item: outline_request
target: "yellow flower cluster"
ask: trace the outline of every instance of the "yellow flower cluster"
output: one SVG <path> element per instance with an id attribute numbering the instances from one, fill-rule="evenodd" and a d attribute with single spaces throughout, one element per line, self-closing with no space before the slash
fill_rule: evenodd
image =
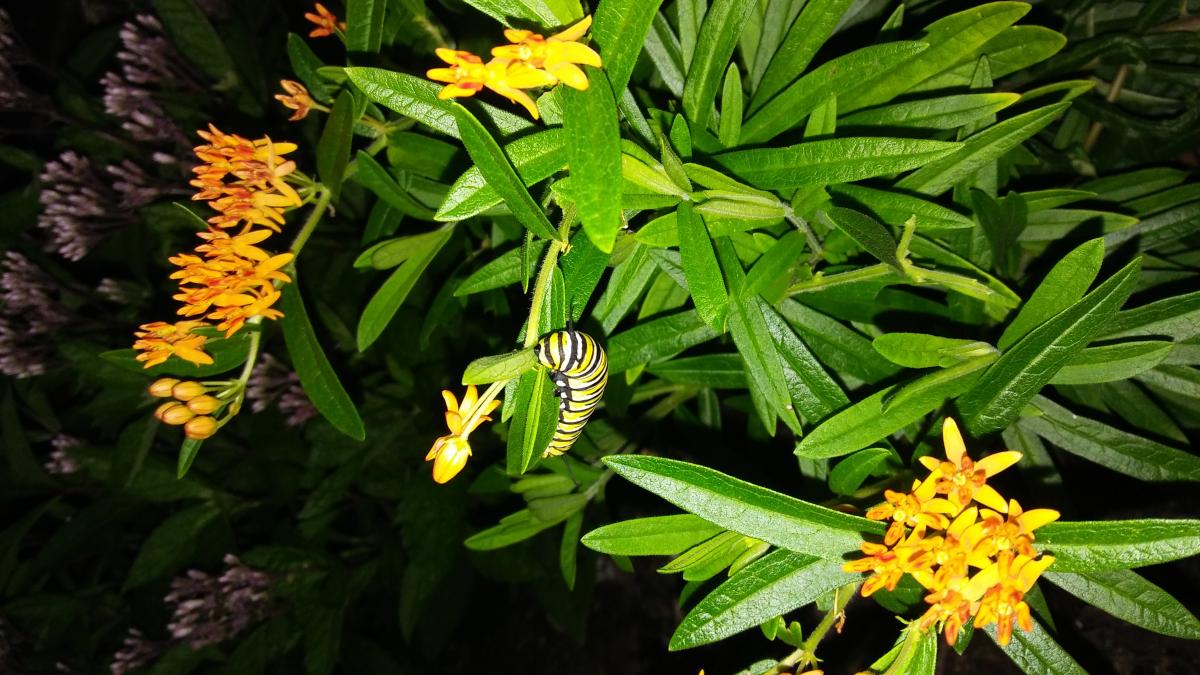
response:
<path id="1" fill-rule="evenodd" d="M 162 403 L 155 411 L 155 418 L 169 425 L 183 425 L 186 437 L 196 440 L 201 440 L 211 437 L 220 425 L 213 415 L 226 405 L 227 394 L 220 391 L 216 397 L 210 394 L 210 388 L 204 384 L 193 381 L 182 381 L 172 378 L 162 378 L 154 382 L 149 388 L 149 394 L 159 398 L 171 398 L 175 400 Z"/>
<path id="2" fill-rule="evenodd" d="M 1059 518 L 1059 512 L 1049 509 L 1023 510 L 1015 500 L 1007 501 L 985 481 L 1020 460 L 1021 454 L 1014 451 L 999 452 L 975 462 L 967 456 L 964 441 L 954 420 L 946 418 L 943 428 L 946 461 L 923 456 L 920 461 L 932 473 L 923 481 L 915 481 L 909 493 L 885 491 L 886 502 L 868 511 L 867 518 L 890 522 L 882 544 L 865 541 L 860 548 L 866 557 L 845 564 L 845 572 L 872 573 L 863 585 L 862 596 L 868 596 L 882 588 L 893 590 L 906 572 L 929 591 L 924 600 L 931 606 L 917 622 L 921 631 L 939 625 L 948 644 L 954 644 L 962 627 L 973 617 L 977 629 L 996 623 L 999 644 L 1008 645 L 1015 621 L 1024 631 L 1032 630 L 1032 618 L 1024 596 L 1055 558 L 1041 555 L 1033 548 L 1034 530 Z"/>
<path id="3" fill-rule="evenodd" d="M 446 407 L 445 420 L 450 434 L 437 439 L 426 457 L 426 461 L 433 461 L 433 477 L 436 483 L 444 484 L 457 475 L 465 466 L 472 453 L 468 440 L 469 435 L 482 423 L 491 420 L 490 414 L 500 405 L 500 401 L 485 396 L 486 401 L 480 400 L 477 389 L 474 385 L 469 385 L 460 406 L 456 396 L 450 390 L 443 390 L 442 394 Z"/>
<path id="4" fill-rule="evenodd" d="M 493 58 L 485 64 L 479 56 L 469 52 L 438 48 L 435 53 L 451 67 L 427 70 L 427 78 L 448 84 L 438 93 L 441 99 L 473 96 L 485 87 L 523 106 L 535 120 L 539 118 L 539 111 L 534 101 L 524 90 L 556 85 L 560 82 L 578 90 L 586 90 L 589 85 L 588 77 L 578 65 L 603 66 L 599 54 L 579 41 L 590 28 L 592 19 L 588 16 L 564 31 L 547 37 L 525 30 L 508 29 L 504 33 L 510 44 L 496 47 L 491 50 Z"/>
<path id="5" fill-rule="evenodd" d="M 280 269 L 293 259 L 291 253 L 272 255 L 257 246 L 281 228 L 284 210 L 301 205 L 301 198 L 284 179 L 296 169 L 293 161 L 281 161 L 279 157 L 297 149 L 294 143 L 273 143 L 268 137 L 252 141 L 222 132 L 210 124 L 209 130 L 197 132 L 207 143 L 194 149 L 202 164 L 192 169 L 198 176 L 190 183 L 199 189 L 192 199 L 208 201 L 217 214 L 208 220 L 210 229 L 197 235 L 204 241 L 191 253 L 182 253 L 168 259 L 180 269 L 170 275 L 179 282 L 179 293 L 172 297 L 183 305 L 177 313 L 188 319 L 171 324 L 158 322 L 142 325 L 133 348 L 141 352 L 136 358 L 150 368 L 175 355 L 197 365 L 212 364 L 212 358 L 203 349 L 207 337 L 194 331 L 210 325 L 199 317 L 217 322 L 217 329 L 232 337 L 251 317 L 279 318 L 283 314 L 272 307 L 281 296 L 275 285 L 291 281 Z M 240 226 L 236 235 L 226 230 Z"/>

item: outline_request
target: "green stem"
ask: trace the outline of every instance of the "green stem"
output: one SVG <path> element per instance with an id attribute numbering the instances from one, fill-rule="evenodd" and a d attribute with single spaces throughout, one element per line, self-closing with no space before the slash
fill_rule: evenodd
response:
<path id="1" fill-rule="evenodd" d="M 261 336 L 261 331 L 262 315 L 249 318 L 246 327 L 250 329 L 250 342 L 248 348 L 248 356 L 237 381 L 243 389 L 250 376 L 256 362 Z"/>
<path id="2" fill-rule="evenodd" d="M 293 255 L 298 256 L 300 252 L 307 242 L 316 226 L 320 221 L 332 198 L 332 192 L 322 184 L 317 186 L 317 195 L 314 206 L 307 219 L 296 236 L 291 248 Z"/>
<path id="3" fill-rule="evenodd" d="M 542 263 L 535 284 L 532 300 L 532 304 L 526 328 L 524 348 L 534 347 L 539 338 L 540 316 L 546 293 L 559 255 L 564 247 L 564 242 L 560 240 L 552 240 Z"/>
<path id="4" fill-rule="evenodd" d="M 779 673 L 781 667 L 790 668 L 794 665 L 797 672 L 806 667 L 818 663 L 815 652 L 819 644 L 827 634 L 838 622 L 841 618 L 847 605 L 859 588 L 859 582 L 853 582 L 835 590 L 833 604 L 822 620 L 805 641 L 801 647 L 780 662 L 771 673 Z"/>
<path id="5" fill-rule="evenodd" d="M 841 285 L 860 282 L 875 279 L 885 278 L 889 276 L 898 275 L 893 267 L 882 263 L 847 272 L 828 275 L 819 275 L 810 280 L 793 285 L 788 290 L 788 295 L 794 295 L 809 292 L 813 292 Z"/>
<path id="6" fill-rule="evenodd" d="M 898 675 L 906 671 L 909 664 L 923 634 L 920 630 L 916 629 L 915 622 L 906 629 L 906 637 L 899 653 L 883 675 Z"/>

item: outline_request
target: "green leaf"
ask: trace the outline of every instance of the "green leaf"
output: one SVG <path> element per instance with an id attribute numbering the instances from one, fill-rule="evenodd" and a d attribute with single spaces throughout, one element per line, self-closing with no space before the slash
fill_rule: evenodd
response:
<path id="1" fill-rule="evenodd" d="M 897 183 L 896 187 L 930 195 L 938 195 L 970 176 L 984 166 L 998 159 L 1047 126 L 1071 104 L 1063 102 L 1030 111 L 991 126 L 968 137 L 955 152 L 946 154 L 929 162 Z"/>
<path id="2" fill-rule="evenodd" d="M 755 4 L 755 0 L 714 0 L 705 17 L 698 36 L 694 55 L 690 62 L 682 99 L 683 108 L 688 119 L 698 131 L 706 129 L 713 110 L 717 90 L 723 74 Z"/>
<path id="3" fill-rule="evenodd" d="M 134 589 L 178 571 L 191 557 L 201 532 L 221 513 L 213 506 L 206 503 L 173 513 L 157 526 L 145 540 L 131 566 L 123 589 Z"/>
<path id="4" fill-rule="evenodd" d="M 320 137 L 317 150 L 317 168 L 320 179 L 332 193 L 335 201 L 340 193 L 342 181 L 349 158 L 353 129 L 355 121 L 353 95 L 346 89 L 337 98 Z"/>
<path id="5" fill-rule="evenodd" d="M 511 25 L 510 21 L 516 19 L 517 23 L 532 22 L 546 28 L 562 26 L 582 16 L 578 1 L 566 0 L 465 0 L 468 4 L 485 13 L 507 26 Z"/>
<path id="6" fill-rule="evenodd" d="M 835 319 L 789 299 L 780 304 L 780 312 L 821 361 L 836 371 L 848 374 L 867 383 L 877 382 L 900 372 L 899 368 L 882 357 L 872 348 L 870 340 Z"/>
<path id="7" fill-rule="evenodd" d="M 354 264 L 356 268 L 390 269 L 424 253 L 430 244 L 444 236 L 442 230 L 435 230 L 429 232 L 386 240 L 373 245 L 359 255 Z"/>
<path id="8" fill-rule="evenodd" d="M 1037 327 L 1000 358 L 958 402 L 964 419 L 972 434 L 979 435 L 1001 429 L 1015 420 L 1021 411 L 1071 358 L 1080 352 L 1101 331 L 1133 291 L 1140 268 L 1140 259 L 1136 259 L 1074 305 Z"/>
<path id="9" fill-rule="evenodd" d="M 609 339 L 607 349 L 611 373 L 619 373 L 641 364 L 648 363 L 673 355 L 700 343 L 713 339 L 716 335 L 699 317 L 694 311 L 687 311 L 642 323 Z"/>
<path id="10" fill-rule="evenodd" d="M 567 588 L 573 590 L 575 586 L 577 567 L 577 557 L 579 541 L 579 533 L 581 529 L 583 520 L 583 512 L 579 511 L 568 518 L 565 524 L 560 545 L 559 562 L 562 575 Z"/>
<path id="11" fill-rule="evenodd" d="M 305 658 L 305 672 L 309 675 L 330 675 L 338 663 L 342 636 L 345 610 L 343 606 L 330 607 L 318 602 L 310 602 L 301 606 L 297 612 L 302 623 Z"/>
<path id="12" fill-rule="evenodd" d="M 841 388 L 830 376 L 784 319 L 772 309 L 764 308 L 764 317 L 778 348 L 792 402 L 796 409 L 810 421 L 822 419 L 850 402 Z"/>
<path id="13" fill-rule="evenodd" d="M 550 128 L 545 130 L 520 137 L 504 146 L 504 153 L 512 162 L 524 185 L 531 186 L 549 177 L 563 168 L 568 163 L 562 128 Z M 480 214 L 504 202 L 493 187 L 484 179 L 477 166 L 472 166 L 458 178 L 448 191 L 444 200 L 435 216 L 436 220 L 449 221 L 462 220 Z"/>
<path id="14" fill-rule="evenodd" d="M 1127 622 L 1161 634 L 1192 640 L 1200 639 L 1200 622 L 1186 607 L 1164 590 L 1129 570 L 1114 570 L 1076 573 L 1056 572 L 1052 569 L 1044 575 L 1046 579 L 1083 601 Z"/>
<path id="15" fill-rule="evenodd" d="M 683 269 L 688 283 L 688 287 L 700 317 L 716 332 L 722 332 L 729 304 L 726 288 L 709 233 L 702 219 L 694 214 L 691 202 L 681 202 L 675 213 L 679 235 L 679 246 Z"/>
<path id="16" fill-rule="evenodd" d="M 453 113 L 458 125 L 459 133 L 468 152 L 484 179 L 492 186 L 520 223 L 536 235 L 546 239 L 557 239 L 557 234 L 543 211 L 529 193 L 523 182 L 497 142 L 476 118 L 465 108 L 455 103 Z"/>
<path id="17" fill-rule="evenodd" d="M 940 407 L 946 399 L 959 396 L 979 379 L 981 369 L 994 361 L 990 356 L 970 360 L 956 366 L 928 374 L 901 386 L 882 390 L 838 413 L 825 421 L 801 440 L 794 451 L 799 457 L 824 458 L 845 455 L 869 446 L 882 440 Z M 897 398 L 884 407 L 889 396 Z M 904 398 L 897 397 L 903 391 Z"/>
<path id="18" fill-rule="evenodd" d="M 1042 415 L 1022 418 L 1020 426 L 1033 432 L 1065 451 L 1119 472 L 1147 481 L 1200 481 L 1200 457 L 1075 414 L 1040 395 L 1031 402 Z"/>
<path id="19" fill-rule="evenodd" d="M 186 438 L 181 445 L 178 457 L 177 464 L 176 475 L 177 479 L 183 479 L 189 471 L 196 457 L 203 442 L 202 440 Z"/>
<path id="20" fill-rule="evenodd" d="M 928 47 L 922 42 L 896 42 L 865 47 L 831 60 L 796 81 L 763 106 L 751 108 L 752 114 L 743 127 L 741 137 L 743 143 L 758 143 L 768 141 L 799 124 L 824 102 L 854 90 L 881 70 L 885 70 L 914 57 Z"/>
<path id="21" fill-rule="evenodd" d="M 162 21 L 165 30 L 178 52 L 194 64 L 215 81 L 218 89 L 229 89 L 239 84 L 234 62 L 221 38 L 205 14 L 193 0 L 153 0 L 154 11 Z"/>
<path id="22" fill-rule="evenodd" d="M 674 515 L 634 519 L 610 524 L 591 531 L 582 538 L 582 543 L 590 549 L 611 555 L 641 556 L 650 555 L 676 555 L 720 533 L 721 528 L 691 514 Z"/>
<path id="23" fill-rule="evenodd" d="M 402 265 L 395 269 L 367 304 L 359 320 L 356 338 L 357 349 L 361 352 L 370 347 L 382 334 L 422 274 L 444 246 L 453 232 L 453 224 L 436 231 L 437 236 L 421 241 L 419 247 Z"/>
<path id="24" fill-rule="evenodd" d="M 1168 336 L 1179 342 L 1188 340 L 1200 334 L 1200 291 L 1167 298 L 1118 313 L 1108 325 L 1102 337 L 1109 339 L 1146 336 Z"/>
<path id="25" fill-rule="evenodd" d="M 741 286 L 741 294 L 747 296 L 763 292 L 770 300 L 778 283 L 785 285 L 791 281 L 793 269 L 800 264 L 801 256 L 806 246 L 804 235 L 800 232 L 793 230 L 776 240 L 755 263 Z"/>
<path id="26" fill-rule="evenodd" d="M 287 50 L 290 64 L 294 73 L 305 86 L 313 97 L 319 101 L 326 102 L 332 99 L 337 93 L 337 89 L 317 73 L 326 64 L 315 54 L 302 37 L 294 33 L 289 33 L 287 40 Z"/>
<path id="27" fill-rule="evenodd" d="M 1089 191 L 1108 201 L 1121 203 L 1136 199 L 1183 183 L 1189 177 L 1186 172 L 1172 168 L 1149 168 L 1098 178 L 1080 185 L 1079 189 Z"/>
<path id="28" fill-rule="evenodd" d="M 240 331 L 230 338 L 211 337 L 205 342 L 204 349 L 213 359 L 213 363 L 199 366 L 178 358 L 171 358 L 159 365 L 145 369 L 143 363 L 136 360 L 138 352 L 132 349 L 111 350 L 98 354 L 100 358 L 129 372 L 157 378 L 165 376 L 186 377 L 192 379 L 208 378 L 226 372 L 243 364 L 249 356 L 250 333 L 253 328 Z"/>
<path id="29" fill-rule="evenodd" d="M 528 509 L 524 509 L 503 518 L 498 525 L 475 534 L 464 541 L 464 545 L 471 550 L 481 551 L 496 550 L 530 538 L 568 518 L 572 514 L 568 512 L 555 519 L 544 520 L 537 517 Z"/>
<path id="30" fill-rule="evenodd" d="M 742 179 L 759 188 L 775 190 L 788 190 L 803 186 L 850 182 L 872 177 L 891 174 L 926 165 L 959 150 L 960 144 L 940 141 L 893 138 L 838 138 L 812 141 L 787 147 L 740 150 L 716 155 L 717 162 Z"/>
<path id="31" fill-rule="evenodd" d="M 1020 95 L 1013 93 L 981 93 L 954 95 L 904 102 L 860 111 L 840 119 L 839 124 L 844 127 L 910 127 L 926 129 L 955 129 L 970 123 L 986 118 L 1020 100 Z"/>
<path id="32" fill-rule="evenodd" d="M 387 0 L 347 0 L 347 27 L 345 35 L 347 50 L 352 51 L 377 53 L 381 47 L 384 28 L 384 17 L 387 4 Z"/>
<path id="33" fill-rule="evenodd" d="M 776 550 L 751 563 L 714 590 L 690 611 L 673 635 L 669 647 L 672 651 L 686 649 L 714 642 L 756 626 L 769 619 L 789 612 L 816 600 L 820 596 L 847 583 L 851 577 L 841 570 L 841 561 L 818 558 L 786 550 Z"/>
<path id="34" fill-rule="evenodd" d="M 718 133 L 718 139 L 723 147 L 736 147 L 739 143 L 743 113 L 744 100 L 741 75 L 736 63 L 731 63 L 727 70 L 721 96 L 721 114 Z"/>
<path id="35" fill-rule="evenodd" d="M 458 138 L 459 133 L 454 114 L 454 103 L 438 99 L 437 95 L 442 87 L 434 82 L 407 74 L 376 68 L 353 67 L 345 69 L 346 76 L 371 100 L 407 117 L 411 118 L 447 135 Z M 506 136 L 531 129 L 534 125 L 529 120 L 481 102 L 475 102 L 491 124 Z"/>
<path id="36" fill-rule="evenodd" d="M 848 236 L 864 250 L 872 256 L 902 272 L 903 270 L 897 255 L 897 243 L 891 232 L 877 221 L 854 210 L 834 206 L 827 212 L 820 212 L 817 219 L 826 225 L 838 229 Z"/>
<path id="37" fill-rule="evenodd" d="M 1154 368 L 1164 361 L 1171 352 L 1174 344 L 1163 341 L 1136 341 L 1097 347 L 1086 348 L 1066 364 L 1052 379 L 1050 383 L 1070 385 L 1093 384 L 1124 380 Z"/>
<path id="38" fill-rule="evenodd" d="M 841 100 L 843 110 L 848 112 L 888 101 L 962 62 L 970 60 L 991 39 L 1029 12 L 1029 5 L 1021 2 L 992 2 L 951 15 L 928 25 L 919 38 L 930 45 L 928 49 L 909 60 L 885 71 L 876 71 L 875 77 Z"/>
<path id="39" fill-rule="evenodd" d="M 338 430 L 357 440 L 365 439 L 365 429 L 354 405 L 342 386 L 316 338 L 298 289 L 298 279 L 294 271 L 292 284 L 284 285 L 280 304 L 285 316 L 280 321 L 288 352 L 306 394 L 317 409 Z"/>
<path id="40" fill-rule="evenodd" d="M 729 321 L 729 329 L 735 345 L 744 359 L 750 387 L 767 401 L 770 412 L 782 419 L 791 428 L 798 431 L 799 423 L 795 416 L 780 354 L 764 314 L 773 310 L 758 296 L 739 296 L 731 298 Z M 776 421 L 759 410 L 760 417 L 764 427 L 773 435 Z"/>
<path id="41" fill-rule="evenodd" d="M 745 367 L 742 357 L 737 354 L 711 354 L 694 357 L 679 358 L 649 366 L 648 371 L 656 376 L 673 383 L 693 385 L 718 389 L 746 389 Z"/>
<path id="42" fill-rule="evenodd" d="M 945 338 L 937 336 L 915 333 L 887 333 L 874 339 L 872 345 L 874 349 L 890 361 L 907 368 L 926 368 L 951 366 L 967 359 L 995 352 L 987 343 L 972 340 Z"/>
<path id="43" fill-rule="evenodd" d="M 505 381 L 519 376 L 537 365 L 537 358 L 532 348 L 508 353 L 478 358 L 471 362 L 465 370 L 462 379 L 462 384 L 489 384 L 495 382 Z"/>
<path id="44" fill-rule="evenodd" d="M 1105 239 L 1107 244 L 1114 248 L 1131 239 L 1137 238 L 1139 251 L 1147 251 L 1175 242 L 1182 237 L 1194 232 L 1200 219 L 1200 202 L 1193 202 L 1147 218 L 1130 227 L 1107 233 Z"/>
<path id="45" fill-rule="evenodd" d="M 1033 630 L 1029 632 L 1018 629 L 1014 630 L 1009 644 L 1001 650 L 1027 675 L 1087 675 L 1087 673 L 1046 631 L 1036 618 L 1033 622 Z M 995 642 L 997 633 L 995 624 L 989 624 L 985 631 Z"/>
<path id="46" fill-rule="evenodd" d="M 1019 238 L 1022 243 L 1053 242 L 1065 238 L 1085 224 L 1090 227 L 1099 226 L 1106 235 L 1105 242 L 1110 249 L 1115 249 L 1120 242 L 1108 238 L 1107 234 L 1121 234 L 1128 231 L 1139 222 L 1137 218 L 1111 212 L 1082 209 L 1046 209 L 1030 215 L 1028 219 L 1028 225 L 1021 233 Z"/>
<path id="47" fill-rule="evenodd" d="M 1004 331 L 997 344 L 1001 350 L 1006 350 L 1031 330 L 1075 304 L 1082 298 L 1098 274 L 1104 259 L 1105 246 L 1103 239 L 1093 239 L 1077 247 L 1061 259 L 1049 272 Z"/>
<path id="48" fill-rule="evenodd" d="M 662 0 L 603 0 L 596 7 L 591 36 L 597 44 L 604 63 L 604 70 L 615 93 L 625 89 L 642 49 L 645 39 Z"/>
<path id="49" fill-rule="evenodd" d="M 454 292 L 455 296 L 461 297 L 499 288 L 519 282 L 524 278 L 526 254 L 532 260 L 540 259 L 547 245 L 545 241 L 535 240 L 526 247 L 518 247 L 505 252 L 495 259 L 482 266 L 461 282 Z"/>
<path id="50" fill-rule="evenodd" d="M 835 494 L 847 496 L 853 495 L 867 478 L 886 464 L 889 459 L 895 457 L 894 452 L 884 448 L 868 448 L 852 454 L 837 463 L 830 472 L 828 482 L 830 488 Z"/>
<path id="51" fill-rule="evenodd" d="M 875 189 L 852 184 L 830 186 L 829 190 L 836 197 L 845 197 L 867 208 L 886 223 L 897 226 L 907 221 L 911 217 L 915 217 L 918 231 L 936 234 L 948 230 L 968 229 L 974 227 L 974 221 L 958 212 L 922 198 L 902 193 Z"/>
<path id="52" fill-rule="evenodd" d="M 571 241 L 570 249 L 559 258 L 566 288 L 566 298 L 568 313 L 572 321 L 578 321 L 582 315 L 601 278 L 610 258 L 609 254 L 603 252 L 585 235 L 581 236 L 577 234 Z"/>
<path id="53" fill-rule="evenodd" d="M 365 151 L 359 149 L 356 160 L 357 171 L 353 177 L 382 200 L 405 215 L 422 220 L 434 220 L 433 212 L 417 201 L 397 183 L 390 173 Z"/>
<path id="54" fill-rule="evenodd" d="M 1200 520 L 1143 519 L 1137 520 L 1081 522 L 1063 521 L 1051 523 L 1037 530 L 1037 549 L 1053 554 L 1056 559 L 1051 569 L 1057 573 L 1066 572 L 1081 573 L 1134 568 L 1160 564 L 1200 554 Z"/>
<path id="55" fill-rule="evenodd" d="M 760 107 L 804 73 L 817 51 L 831 36 L 852 2 L 851 0 L 813 0 L 806 3 L 798 18 L 793 22 L 786 36 L 761 75 L 751 107 L 752 112 Z"/>
<path id="56" fill-rule="evenodd" d="M 509 475 L 518 475 L 526 472 L 540 456 L 550 443 L 558 420 L 559 400 L 555 394 L 553 384 L 548 374 L 541 369 L 534 369 L 523 374 L 517 386 L 515 413 L 510 424 L 507 449 L 507 467 Z"/>
<path id="57" fill-rule="evenodd" d="M 705 467 L 659 457 L 624 455 L 604 457 L 604 462 L 619 475 L 656 494 L 679 507 L 715 524 L 735 532 L 762 540 L 788 550 L 841 561 L 843 555 L 858 548 L 864 533 L 881 534 L 883 529 L 881 524 L 814 505 L 734 478 Z"/>
<path id="58" fill-rule="evenodd" d="M 615 267 L 605 290 L 594 307 L 592 315 L 599 322 L 605 333 L 610 333 L 633 307 L 650 282 L 656 269 L 653 261 L 644 247 L 636 246 L 629 257 Z"/>
<path id="59" fill-rule="evenodd" d="M 572 141 L 567 144 L 567 156 L 573 188 L 573 195 L 585 233 L 601 251 L 610 254 L 618 231 L 623 224 L 620 202 L 613 197 L 622 191 L 622 160 L 619 121 L 613 91 L 603 73 L 598 71 L 591 73 L 591 84 L 585 92 L 567 87 L 560 89 L 563 106 L 563 134 Z"/>

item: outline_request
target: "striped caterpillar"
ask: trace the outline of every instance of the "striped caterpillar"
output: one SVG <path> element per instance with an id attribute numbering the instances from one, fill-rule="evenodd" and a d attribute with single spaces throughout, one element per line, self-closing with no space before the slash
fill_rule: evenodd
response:
<path id="1" fill-rule="evenodd" d="M 556 393 L 561 399 L 558 422 L 554 435 L 543 456 L 558 456 L 568 451 L 581 434 L 585 424 L 601 400 L 607 382 L 608 364 L 606 353 L 592 337 L 571 328 L 546 335 L 536 344 L 535 353 L 540 363 L 550 369 Z"/>

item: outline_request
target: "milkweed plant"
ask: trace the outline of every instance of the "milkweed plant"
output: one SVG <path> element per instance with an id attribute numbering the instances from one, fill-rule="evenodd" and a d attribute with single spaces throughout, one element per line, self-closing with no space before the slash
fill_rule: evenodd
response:
<path id="1" fill-rule="evenodd" d="M 121 26 L 116 70 L 101 77 L 103 100 L 23 84 L 38 57 L 4 16 L 0 107 L 17 116 L 44 109 L 73 146 L 46 163 L 18 143 L 3 146 L 5 165 L 34 179 L 32 229 L 6 236 L 0 335 L 7 490 L 24 511 L 0 532 L 0 649 L 71 672 L 264 672 L 393 672 L 427 662 L 462 621 L 472 575 L 533 585 L 553 623 L 580 638 L 599 570 L 639 585 L 638 566 L 678 577 L 678 620 L 662 651 L 691 650 L 711 674 L 721 641 L 751 630 L 758 642 L 738 642 L 739 673 L 932 673 L 947 660 L 970 660 L 990 640 L 1024 673 L 1079 673 L 1099 658 L 1064 649 L 1057 604 L 1085 605 L 1176 642 L 1200 639 L 1200 626 L 1171 571 L 1200 550 L 1195 501 L 1159 512 L 1152 495 L 1200 480 L 1200 293 L 1196 292 L 1200 188 L 1175 162 L 1196 160 L 1195 3 L 977 3 L 826 0 L 359 0 L 257 11 L 233 3 L 153 0 Z M 391 631 L 432 651 L 387 655 Z M 388 620 L 365 610 L 379 593 L 393 599 Z"/>

